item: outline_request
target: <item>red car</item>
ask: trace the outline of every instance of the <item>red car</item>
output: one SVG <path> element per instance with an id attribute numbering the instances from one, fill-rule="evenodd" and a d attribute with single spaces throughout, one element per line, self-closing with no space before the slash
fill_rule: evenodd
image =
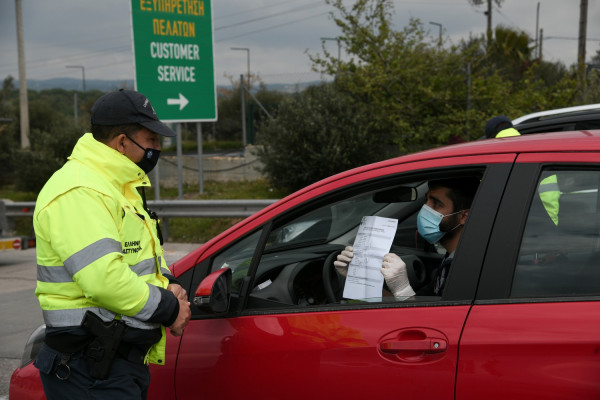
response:
<path id="1" fill-rule="evenodd" d="M 356 399 L 400 397 L 410 399 L 600 399 L 600 131 L 578 131 L 476 141 L 413 154 L 350 170 L 316 183 L 281 200 L 232 227 L 171 266 L 173 272 L 186 287 L 194 304 L 192 318 L 181 339 L 168 335 L 166 367 L 153 367 L 149 399 L 298 399 L 317 398 Z M 417 235 L 416 216 L 424 201 L 428 180 L 449 177 L 479 177 L 480 183 L 441 296 L 416 296 L 403 301 L 388 297 L 348 300 L 341 296 L 342 281 L 331 264 L 339 252 L 354 241 L 362 216 L 380 216 L 399 220 L 391 250 L 409 261 L 409 276 L 414 287 L 428 283 L 444 252 Z M 44 398 L 37 370 L 30 362 L 43 335 L 42 330 L 30 340 L 23 365 L 12 374 L 10 400 Z M 540 183 L 551 176 L 560 195 L 556 223 L 549 219 L 540 198 Z"/>

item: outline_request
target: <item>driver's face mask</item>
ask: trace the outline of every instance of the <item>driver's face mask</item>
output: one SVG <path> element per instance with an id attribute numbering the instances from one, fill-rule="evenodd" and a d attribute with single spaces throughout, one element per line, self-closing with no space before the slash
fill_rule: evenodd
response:
<path id="1" fill-rule="evenodd" d="M 436 211 L 427 205 L 425 203 L 419 212 L 417 219 L 417 226 L 419 234 L 431 244 L 438 242 L 447 232 L 440 231 L 440 224 L 444 217 L 454 215 L 460 213 L 460 211 L 445 215 Z M 460 224 L 451 229 L 452 230 L 456 229 Z"/>

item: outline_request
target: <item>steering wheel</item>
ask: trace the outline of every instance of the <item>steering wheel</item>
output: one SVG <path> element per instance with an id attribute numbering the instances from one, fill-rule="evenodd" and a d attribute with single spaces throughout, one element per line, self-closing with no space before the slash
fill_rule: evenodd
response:
<path id="1" fill-rule="evenodd" d="M 342 250 L 336 250 L 328 255 L 324 263 L 322 273 L 324 288 L 328 302 L 332 303 L 336 303 L 342 298 L 345 282 L 345 277 L 341 276 L 335 269 L 334 262 Z M 426 267 L 417 255 L 402 255 L 401 258 L 406 264 L 409 283 L 415 292 L 422 288 L 428 280 Z"/>
<path id="2" fill-rule="evenodd" d="M 328 255 L 324 263 L 322 271 L 322 275 L 325 294 L 329 303 L 337 303 L 342 297 L 345 281 L 345 277 L 341 276 L 336 270 L 334 264 L 333 264 L 339 254 L 341 253 L 342 249 L 333 252 Z"/>

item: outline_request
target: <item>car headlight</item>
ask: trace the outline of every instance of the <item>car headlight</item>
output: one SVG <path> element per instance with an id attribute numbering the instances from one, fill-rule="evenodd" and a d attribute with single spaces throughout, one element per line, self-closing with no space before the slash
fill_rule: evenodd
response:
<path id="1" fill-rule="evenodd" d="M 30 336 L 26 343 L 22 356 L 20 368 L 22 368 L 31 362 L 35 359 L 44 341 L 45 335 L 45 323 L 36 328 Z"/>

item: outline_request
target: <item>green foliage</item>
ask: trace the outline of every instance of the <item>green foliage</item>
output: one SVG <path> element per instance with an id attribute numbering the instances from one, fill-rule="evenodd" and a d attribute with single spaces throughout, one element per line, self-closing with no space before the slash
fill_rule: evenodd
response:
<path id="1" fill-rule="evenodd" d="M 358 165 L 369 163 L 391 155 L 389 138 L 380 130 L 377 121 L 371 118 L 367 110 L 351 96 L 339 90 L 335 84 L 324 84 L 312 87 L 282 103 L 276 118 L 265 122 L 259 136 L 258 156 L 264 166 L 263 172 L 267 174 L 273 185 L 292 191 L 331 175 Z"/>
<path id="2" fill-rule="evenodd" d="M 14 172 L 16 180 L 15 184 L 18 189 L 26 191 L 39 191 L 52 174 L 65 163 L 81 133 L 78 127 L 74 125 L 74 121 L 67 118 L 65 114 L 55 111 L 60 102 L 51 102 L 41 96 L 30 101 L 30 149 L 18 149 L 13 154 L 13 163 L 16 167 Z"/>
<path id="3" fill-rule="evenodd" d="M 28 191 L 39 191 L 54 172 L 60 168 L 66 161 L 79 137 L 80 133 L 74 127 L 64 128 L 50 126 L 48 132 L 37 128 L 32 130 L 30 139 L 32 144 L 30 149 L 16 151 L 14 155 L 15 165 L 19 165 L 15 172 L 16 178 L 16 187 L 21 190 Z"/>
<path id="4" fill-rule="evenodd" d="M 0 175 L 0 187 L 13 182 L 15 167 L 13 163 L 13 154 L 15 150 L 20 147 L 20 137 L 18 128 L 19 118 L 17 105 L 18 99 L 18 92 L 14 87 L 13 78 L 9 76 L 4 80 L 0 96 L 0 123 L 0 165 L 2 165 L 2 172 Z"/>
<path id="5" fill-rule="evenodd" d="M 200 195 L 198 185 L 188 185 L 184 186 L 184 199 L 200 199 L 204 200 L 227 199 L 277 199 L 282 198 L 288 193 L 280 189 L 275 189 L 266 179 L 252 181 L 220 182 L 210 181 L 204 182 L 204 193 Z M 169 242 L 203 243 L 222 232 L 241 220 L 240 218 L 170 218 L 169 223 Z M 176 199 L 178 195 L 178 189 L 161 188 L 161 199 Z M 153 199 L 151 191 L 147 191 L 148 198 Z"/>
<path id="6" fill-rule="evenodd" d="M 485 121 L 496 115 L 503 114 L 513 118 L 531 112 L 552 108 L 570 106 L 577 103 L 577 87 L 574 74 L 568 71 L 561 65 L 553 65 L 532 59 L 531 40 L 526 33 L 499 26 L 495 29 L 496 36 L 489 46 L 484 38 L 471 38 L 457 46 L 439 45 L 437 38 L 428 36 L 422 22 L 412 19 L 409 25 L 396 32 L 391 25 L 392 2 L 388 0 L 356 0 L 350 8 L 341 0 L 325 0 L 336 9 L 331 16 L 341 31 L 340 39 L 348 55 L 347 60 L 340 60 L 323 46 L 323 55 L 310 55 L 314 69 L 335 76 L 338 87 L 359 102 L 375 122 L 371 124 L 387 134 L 386 139 L 395 142 L 399 152 L 413 151 L 459 141 L 472 140 L 482 136 Z"/>
<path id="7" fill-rule="evenodd" d="M 169 242 L 192 243 L 203 243 L 224 231 L 243 219 L 239 218 L 171 218 L 169 221 Z"/>
<path id="8" fill-rule="evenodd" d="M 275 189 L 268 180 L 264 179 L 252 181 L 219 182 L 217 181 L 208 181 L 204 182 L 203 194 L 199 194 L 199 189 L 198 185 L 192 185 L 184 184 L 183 189 L 185 199 L 200 199 L 204 200 L 223 199 L 277 199 L 283 197 L 289 193 L 280 189 Z M 171 188 L 161 187 L 161 199 L 176 199 L 178 196 L 178 188 Z M 152 190 L 147 190 L 146 195 L 149 200 L 154 199 Z"/>

